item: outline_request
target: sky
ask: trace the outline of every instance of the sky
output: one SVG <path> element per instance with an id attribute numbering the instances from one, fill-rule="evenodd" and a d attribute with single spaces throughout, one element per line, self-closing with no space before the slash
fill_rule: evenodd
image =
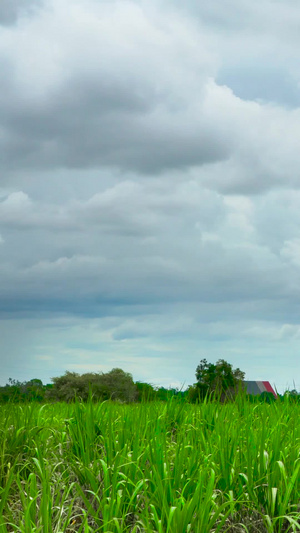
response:
<path id="1" fill-rule="evenodd" d="M 38 377 L 46 383 L 65 372 L 106 372 L 118 366 L 135 378 L 159 386 L 186 387 L 195 382 L 195 370 L 201 358 L 213 362 L 222 358 L 244 371 L 248 380 L 268 380 L 280 391 L 300 387 L 300 10 L 298 0 L 216 0 L 209 2 L 170 0 L 1 0 L 0 9 L 0 384 L 4 385 L 9 377 L 23 381 Z"/>

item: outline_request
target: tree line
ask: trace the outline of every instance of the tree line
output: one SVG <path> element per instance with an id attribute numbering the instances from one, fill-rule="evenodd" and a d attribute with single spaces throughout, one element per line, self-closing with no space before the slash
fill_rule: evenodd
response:
<path id="1" fill-rule="evenodd" d="M 238 392 L 244 392 L 243 382 L 245 374 L 238 368 L 234 369 L 232 365 L 223 359 L 219 359 L 216 363 L 209 363 L 206 359 L 202 359 L 196 369 L 196 382 L 185 390 L 180 390 L 175 388 L 155 387 L 151 384 L 138 381 L 134 383 L 132 375 L 119 368 L 115 368 L 108 372 L 90 373 L 79 374 L 75 372 L 66 371 L 64 375 L 52 378 L 52 383 L 44 385 L 40 379 L 32 379 L 26 382 L 21 382 L 10 378 L 7 384 L 0 388 L 0 403 L 13 402 L 26 402 L 30 401 L 43 402 L 51 402 L 60 401 L 71 402 L 75 400 L 86 401 L 91 398 L 95 401 L 101 401 L 110 400 L 124 402 L 159 401 L 166 401 L 173 397 L 186 400 L 192 403 L 200 402 L 206 399 L 217 399 L 221 401 L 229 401 L 235 398 Z M 291 400 L 300 401 L 300 394 L 294 390 L 285 393 Z M 262 393 L 260 400 L 270 401 L 276 400 L 271 393 Z M 250 401 L 257 399 L 249 396 Z"/>
<path id="2" fill-rule="evenodd" d="M 114 368 L 110 372 L 104 373 L 89 373 L 79 374 L 75 372 L 66 371 L 64 375 L 52 378 L 53 383 L 44 385 L 40 379 L 33 379 L 26 382 L 21 382 L 10 378 L 8 383 L 4 386 L 0 388 L 0 403 L 5 403 L 11 401 L 20 403 L 34 401 L 42 403 L 60 401 L 71 402 L 76 400 L 85 401 L 91 398 L 95 401 L 101 401 L 110 400 L 123 402 L 160 401 L 166 401 L 174 396 L 183 397 L 187 395 L 187 391 L 180 391 L 174 388 L 156 387 L 148 383 L 138 382 L 134 382 L 131 374 L 126 372 L 119 368 Z"/>

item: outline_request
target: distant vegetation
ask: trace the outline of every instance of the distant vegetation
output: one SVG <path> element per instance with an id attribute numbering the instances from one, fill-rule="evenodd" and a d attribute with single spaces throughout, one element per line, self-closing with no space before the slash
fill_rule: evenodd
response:
<path id="1" fill-rule="evenodd" d="M 232 365 L 221 358 L 215 364 L 209 363 L 206 359 L 202 359 L 196 369 L 196 376 L 197 382 L 189 390 L 189 397 L 190 401 L 194 402 L 198 400 L 202 400 L 206 397 L 211 397 L 226 400 L 230 399 L 236 396 L 237 392 L 242 391 L 243 386 L 242 386 L 245 374 L 239 368 L 233 369 Z"/>
<path id="2" fill-rule="evenodd" d="M 0 387 L 0 403 L 12 402 L 21 403 L 34 401 L 37 402 L 54 402 L 58 401 L 71 402 L 77 400 L 86 401 L 91 398 L 95 401 L 113 400 L 126 403 L 146 401 L 166 401 L 174 396 L 183 397 L 188 397 L 188 391 L 183 392 L 173 388 L 155 387 L 150 384 L 141 382 L 134 382 L 131 374 L 124 372 L 122 369 L 116 368 L 106 373 L 86 373 L 81 375 L 74 372 L 67 372 L 62 376 L 52 378 L 53 383 L 45 385 L 38 379 L 33 379 L 27 382 L 22 382 L 11 379 L 4 387 Z"/>
<path id="3" fill-rule="evenodd" d="M 175 388 L 155 387 L 151 384 L 142 382 L 134 382 L 132 375 L 117 367 L 106 373 L 85 373 L 81 375 L 77 373 L 67 371 L 64 375 L 52 378 L 53 383 L 44 385 L 40 379 L 32 379 L 26 382 L 21 382 L 10 378 L 8 383 L 0 389 L 0 403 L 12 402 L 21 403 L 34 401 L 39 403 L 60 401 L 71 402 L 78 400 L 85 402 L 91 397 L 94 401 L 112 400 L 126 403 L 146 401 L 167 401 L 174 396 L 192 403 L 197 403 L 208 399 L 213 400 L 229 401 L 235 398 L 238 392 L 243 393 L 243 385 L 244 373 L 239 368 L 234 369 L 231 364 L 221 359 L 214 364 L 202 359 L 196 369 L 196 382 L 185 390 L 180 390 Z M 300 401 L 300 394 L 295 390 L 285 392 L 291 401 Z M 272 393 L 265 392 L 260 395 L 260 399 L 269 402 L 275 399 Z M 258 399 L 249 396 L 250 401 Z"/>

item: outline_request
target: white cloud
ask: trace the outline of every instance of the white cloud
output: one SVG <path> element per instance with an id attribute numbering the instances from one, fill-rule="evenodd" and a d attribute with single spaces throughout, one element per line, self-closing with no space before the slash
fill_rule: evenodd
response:
<path id="1" fill-rule="evenodd" d="M 286 260 L 299 267 L 300 265 L 300 239 L 292 239 L 294 240 L 289 240 L 285 241 L 280 253 L 282 257 Z"/>

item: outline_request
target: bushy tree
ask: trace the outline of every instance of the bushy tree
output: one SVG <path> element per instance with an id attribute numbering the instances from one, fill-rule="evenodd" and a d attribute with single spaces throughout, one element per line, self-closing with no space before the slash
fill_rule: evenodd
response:
<path id="1" fill-rule="evenodd" d="M 135 383 L 137 391 L 137 395 L 136 399 L 138 402 L 147 401 L 154 401 L 156 398 L 156 391 L 152 385 L 147 383 L 141 382 L 140 383 L 139 381 Z"/>
<path id="2" fill-rule="evenodd" d="M 123 371 L 122 369 L 118 368 L 113 368 L 110 372 L 100 375 L 100 380 L 99 382 L 101 395 L 106 399 L 120 400 L 123 401 L 130 402 L 135 400 L 137 395 L 137 389 L 133 381 L 132 375 Z"/>
<path id="3" fill-rule="evenodd" d="M 293 390 L 286 390 L 282 398 L 288 398 L 290 402 L 300 403 L 300 393 L 295 389 L 291 389 Z"/>
<path id="4" fill-rule="evenodd" d="M 81 397 L 83 392 L 80 381 L 80 376 L 78 373 L 66 371 L 64 375 L 56 377 L 51 378 L 53 382 L 53 386 L 47 393 L 47 398 L 51 400 L 65 401 L 69 401 L 74 400 L 77 396 Z"/>
<path id="5" fill-rule="evenodd" d="M 259 398 L 261 402 L 270 403 L 272 403 L 277 400 L 272 392 L 265 391 L 260 394 Z"/>
<path id="6" fill-rule="evenodd" d="M 52 378 L 53 384 L 53 388 L 47 393 L 48 399 L 55 399 L 61 401 L 71 401 L 77 398 L 86 401 L 90 396 L 95 400 L 106 400 L 110 399 L 128 402 L 132 401 L 136 398 L 137 390 L 132 378 L 131 374 L 124 372 L 122 369 L 116 368 L 107 373 L 86 373 L 81 375 L 77 373 L 68 371 L 62 376 Z"/>
<path id="7" fill-rule="evenodd" d="M 45 388 L 41 380 L 34 378 L 36 379 L 32 379 L 24 384 L 24 388 L 23 391 L 25 398 L 29 401 L 36 401 L 41 402 L 44 400 L 45 396 Z"/>
<path id="8" fill-rule="evenodd" d="M 233 369 L 232 365 L 223 359 L 219 359 L 215 364 L 209 363 L 206 359 L 202 359 L 196 369 L 196 377 L 197 381 L 196 386 L 197 390 L 192 390 L 190 394 L 194 397 L 198 395 L 201 399 L 208 395 L 212 395 L 217 396 L 223 399 L 227 398 L 235 394 L 238 389 L 242 387 L 242 383 L 245 375 L 239 368 Z"/>
<path id="9" fill-rule="evenodd" d="M 16 403 L 21 402 L 28 402 L 35 401 L 42 402 L 45 397 L 45 392 L 46 388 L 43 384 L 41 380 L 37 379 L 32 379 L 28 381 L 21 382 L 15 379 L 9 378 L 8 383 L 4 387 L 0 387 L 0 403 L 8 402 L 12 402 Z"/>
<path id="10" fill-rule="evenodd" d="M 187 398 L 188 402 L 192 403 L 196 403 L 198 401 L 202 398 L 197 382 L 196 384 L 189 386 L 187 392 Z"/>

